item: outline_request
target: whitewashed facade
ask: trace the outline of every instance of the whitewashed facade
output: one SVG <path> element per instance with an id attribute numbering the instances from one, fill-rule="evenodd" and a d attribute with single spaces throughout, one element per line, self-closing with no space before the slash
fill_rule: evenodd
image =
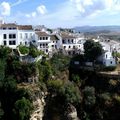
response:
<path id="1" fill-rule="evenodd" d="M 10 24 L 1 24 L 0 27 L 0 45 L 4 45 L 14 49 L 21 44 L 25 45 L 29 45 L 30 43 L 30 42 L 34 41 L 34 30 L 33 30 L 31 25 L 18 25 L 14 23 Z"/>
<path id="2" fill-rule="evenodd" d="M 84 37 L 82 36 L 83 37 L 68 34 L 61 34 L 62 42 L 62 48 L 64 51 L 65 52 L 70 55 L 78 53 L 78 54 L 84 51 L 83 46 L 83 45 L 85 41 Z"/>

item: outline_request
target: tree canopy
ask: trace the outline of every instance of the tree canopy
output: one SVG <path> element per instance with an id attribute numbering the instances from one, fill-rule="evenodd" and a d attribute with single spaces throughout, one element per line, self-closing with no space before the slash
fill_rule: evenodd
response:
<path id="1" fill-rule="evenodd" d="M 84 44 L 84 51 L 86 59 L 90 61 L 94 61 L 95 60 L 102 54 L 103 50 L 101 44 L 99 42 L 95 42 L 92 40 L 87 40 Z"/>

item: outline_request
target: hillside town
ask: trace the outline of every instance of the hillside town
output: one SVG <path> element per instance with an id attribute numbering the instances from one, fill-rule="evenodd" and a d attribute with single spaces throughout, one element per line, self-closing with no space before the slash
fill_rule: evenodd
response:
<path id="1" fill-rule="evenodd" d="M 19 25 L 16 23 L 5 23 L 2 21 L 1 20 L 0 27 L 0 45 L 8 46 L 9 47 L 13 49 L 18 49 L 16 48 L 20 45 L 26 46 L 30 46 L 30 44 L 33 44 L 38 50 L 42 51 L 50 57 L 55 53 L 59 51 L 62 51 L 64 54 L 69 55 L 82 54 L 84 53 L 84 49 L 83 44 L 88 40 L 91 38 L 87 37 L 85 37 L 83 33 L 79 33 L 71 30 L 69 29 L 59 30 L 61 29 L 56 29 L 52 30 L 48 29 L 44 26 L 38 26 L 34 27 L 31 25 Z M 120 52 L 120 43 L 117 41 L 104 38 L 100 36 L 96 37 L 98 38 L 93 38 L 90 40 L 93 40 L 95 42 L 99 42 L 102 46 L 104 51 L 102 55 L 99 59 L 105 66 L 116 66 L 116 58 L 111 54 L 114 52 Z"/>

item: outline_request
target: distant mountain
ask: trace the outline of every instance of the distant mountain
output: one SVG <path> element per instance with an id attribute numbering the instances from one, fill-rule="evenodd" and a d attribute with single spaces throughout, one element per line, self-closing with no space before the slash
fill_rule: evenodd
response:
<path id="1" fill-rule="evenodd" d="M 120 32 L 120 26 L 82 26 L 78 27 L 74 27 L 73 30 L 75 30 L 77 32 L 97 32 L 102 31 L 107 32 L 111 31 L 115 32 L 113 31 L 118 32 Z"/>

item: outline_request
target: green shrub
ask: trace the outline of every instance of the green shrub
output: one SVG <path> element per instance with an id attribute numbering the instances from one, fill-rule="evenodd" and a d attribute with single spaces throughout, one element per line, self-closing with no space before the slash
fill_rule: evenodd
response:
<path id="1" fill-rule="evenodd" d="M 32 108 L 32 106 L 31 102 L 27 99 L 23 97 L 22 99 L 16 101 L 14 106 L 16 107 L 13 109 L 13 111 L 16 117 L 16 119 L 21 120 L 29 120 Z"/>
<path id="2" fill-rule="evenodd" d="M 94 87 L 90 87 L 89 86 L 85 87 L 85 89 L 83 90 L 84 96 L 84 101 L 86 106 L 93 106 L 96 102 L 95 92 L 95 88 Z"/>
<path id="3" fill-rule="evenodd" d="M 0 58 L 4 59 L 8 57 L 12 51 L 12 49 L 8 47 L 4 46 L 0 46 Z"/>
<path id="4" fill-rule="evenodd" d="M 38 50 L 36 50 L 38 49 L 33 46 L 30 46 L 29 49 L 29 55 L 33 57 L 34 58 L 42 54 L 42 52 Z"/>
<path id="5" fill-rule="evenodd" d="M 20 45 L 19 48 L 20 53 L 23 54 L 28 54 L 29 52 L 29 48 L 25 46 Z"/>

